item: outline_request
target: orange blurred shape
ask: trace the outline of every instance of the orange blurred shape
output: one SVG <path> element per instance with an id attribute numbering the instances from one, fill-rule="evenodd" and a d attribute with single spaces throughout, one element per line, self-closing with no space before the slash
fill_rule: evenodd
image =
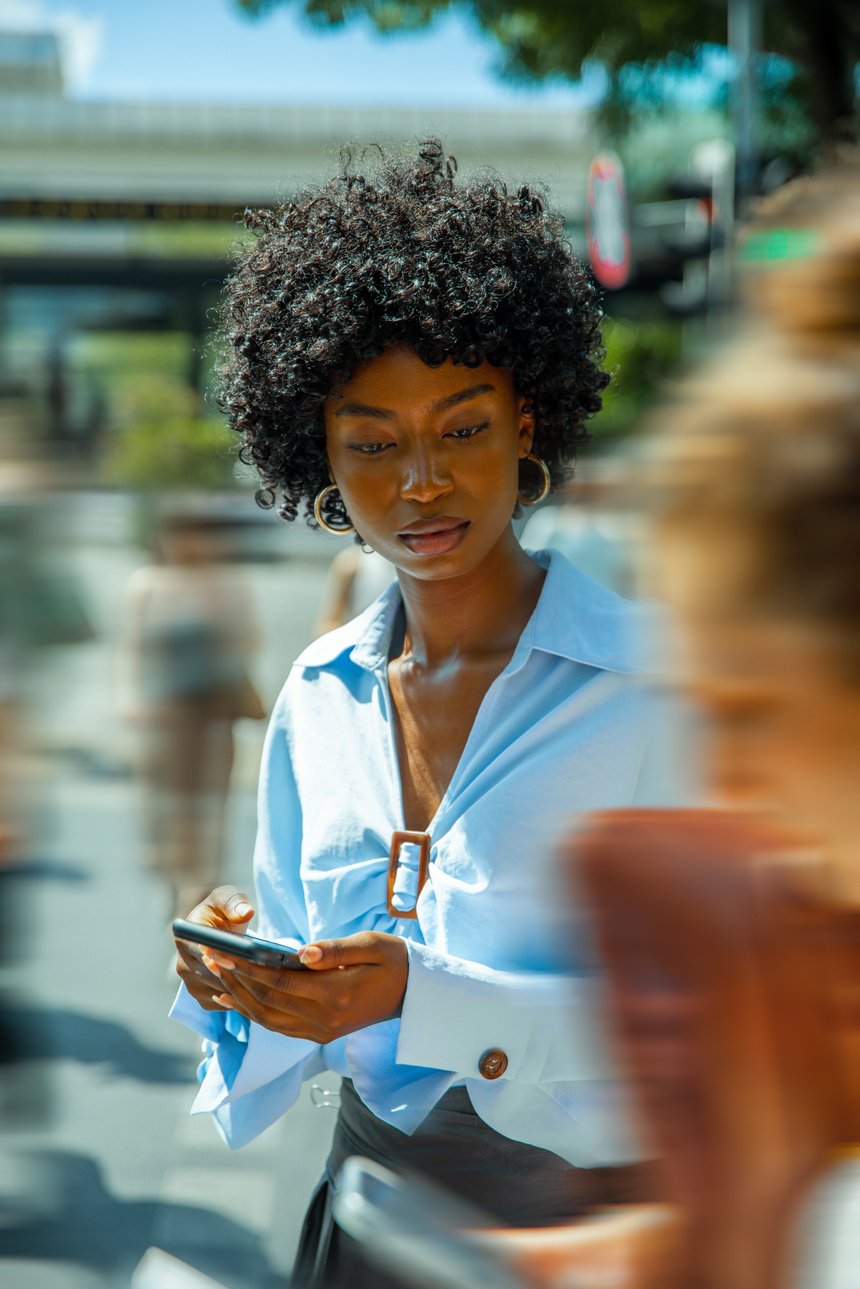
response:
<path id="1" fill-rule="evenodd" d="M 787 1247 L 798 1206 L 839 1145 L 860 1137 L 860 915 L 828 900 L 825 866 L 791 839 L 775 834 L 750 816 L 713 810 L 626 810 L 600 816 L 566 843 L 565 858 L 590 897 L 623 1059 L 636 1091 L 645 1125 L 665 1162 L 669 1196 L 684 1209 L 689 1235 L 682 1289 L 772 1289 L 785 1284 Z"/>
<path id="2" fill-rule="evenodd" d="M 553 1228 L 513 1229 L 474 1233 L 474 1239 L 493 1248 L 527 1285 L 536 1289 L 657 1289 L 671 1289 L 679 1280 L 685 1229 L 680 1210 L 668 1205 L 634 1205 L 630 1204 L 600 1211 L 575 1223 Z"/>

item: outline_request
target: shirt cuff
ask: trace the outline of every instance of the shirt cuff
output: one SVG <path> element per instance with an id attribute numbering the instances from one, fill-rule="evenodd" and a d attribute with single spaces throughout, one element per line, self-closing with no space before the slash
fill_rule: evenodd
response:
<path id="1" fill-rule="evenodd" d="M 228 1030 L 227 1021 L 231 1022 L 230 1028 L 237 1039 L 244 1040 L 247 1036 L 248 1021 L 238 1013 L 225 1011 L 209 1011 L 203 1008 L 199 1004 L 190 994 L 184 984 L 181 984 L 168 1014 L 169 1018 L 177 1021 L 212 1043 L 218 1043 Z"/>
<path id="2" fill-rule="evenodd" d="M 200 1088 L 190 1112 L 212 1114 L 226 1143 L 236 1149 L 259 1134 L 293 1104 L 304 1078 L 324 1069 L 321 1050 L 316 1043 L 275 1033 L 251 1022 L 234 1011 L 209 1012 L 199 1006 L 182 985 L 169 1015 L 187 1025 L 203 1038 L 203 1060 L 198 1070 Z"/>
<path id="3" fill-rule="evenodd" d="M 409 965 L 408 981 L 401 1015 L 396 1060 L 401 1064 L 448 1069 L 467 1079 L 499 1079 L 533 1084 L 601 1080 L 615 1075 L 614 1063 L 600 1023 L 602 983 L 594 977 L 504 972 L 446 955 L 426 945 L 406 940 Z M 505 1059 L 488 1064 L 482 1059 L 491 1054 Z"/>
<path id="4" fill-rule="evenodd" d="M 361 1100 L 375 1116 L 408 1135 L 412 1134 L 439 1100 L 457 1080 L 449 1070 L 421 1065 L 411 1067 L 399 1060 L 397 1054 L 400 1021 L 394 1019 L 356 1031 L 346 1037 L 346 1053 L 348 1074 Z"/>
<path id="5" fill-rule="evenodd" d="M 479 1078 L 481 1057 L 490 1049 L 502 1049 L 507 1057 L 507 1068 L 501 1078 L 520 1079 L 526 1060 L 530 1026 L 517 1023 L 516 991 L 503 983 L 503 973 L 439 953 L 429 946 L 406 940 L 409 974 L 400 1020 L 396 1059 L 399 1064 L 447 1069 L 464 1078 Z"/>

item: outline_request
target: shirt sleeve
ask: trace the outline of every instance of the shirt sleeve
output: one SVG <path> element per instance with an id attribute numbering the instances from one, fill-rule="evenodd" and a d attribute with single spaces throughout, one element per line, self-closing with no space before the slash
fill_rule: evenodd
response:
<path id="1" fill-rule="evenodd" d="M 615 1071 L 600 1019 L 604 1012 L 601 981 L 596 977 L 504 972 L 448 955 L 422 944 L 407 940 L 409 975 L 400 1021 L 397 1055 L 398 1064 L 449 1070 L 461 1078 L 486 1078 L 481 1062 L 488 1052 L 502 1052 L 506 1062 L 501 1074 L 494 1077 L 536 1085 L 563 1082 L 592 1082 L 614 1077 Z"/>
<path id="2" fill-rule="evenodd" d="M 233 1011 L 211 1012 L 201 1008 L 182 985 L 169 1015 L 202 1036 L 204 1057 L 198 1070 L 200 1089 L 190 1112 L 211 1114 L 224 1141 L 233 1149 L 246 1144 L 282 1115 L 296 1099 L 303 1079 L 320 1071 L 324 1065 L 318 1044 L 271 1032 Z M 258 801 L 258 826 L 254 860 L 256 891 L 256 929 L 262 935 L 296 948 L 307 942 L 307 927 L 298 861 L 301 839 L 301 814 L 285 728 L 282 697 L 269 724 L 263 752 Z"/>

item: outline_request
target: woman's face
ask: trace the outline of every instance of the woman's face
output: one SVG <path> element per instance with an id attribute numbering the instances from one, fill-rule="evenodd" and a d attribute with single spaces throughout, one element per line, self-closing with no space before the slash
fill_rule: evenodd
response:
<path id="1" fill-rule="evenodd" d="M 532 449 L 533 417 L 515 392 L 510 373 L 487 363 L 471 369 L 448 360 L 438 368 L 426 365 L 412 349 L 396 347 L 361 365 L 344 385 L 331 393 L 324 406 L 327 453 L 331 473 L 351 520 L 362 539 L 402 571 L 421 579 L 443 579 L 471 572 L 510 533 L 518 486 L 518 461 Z"/>

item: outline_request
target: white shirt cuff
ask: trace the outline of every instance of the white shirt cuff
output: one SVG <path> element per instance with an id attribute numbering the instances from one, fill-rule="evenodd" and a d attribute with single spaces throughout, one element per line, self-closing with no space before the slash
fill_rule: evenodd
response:
<path id="1" fill-rule="evenodd" d="M 426 945 L 407 940 L 409 975 L 402 1011 L 396 1060 L 401 1064 L 448 1069 L 467 1079 L 487 1078 L 481 1067 L 482 1058 L 490 1051 L 503 1053 L 507 1066 L 498 1078 L 534 1084 L 563 1081 L 591 1081 L 614 1077 L 616 1073 L 599 1017 L 605 1011 L 601 1005 L 602 983 L 598 978 L 498 971 L 443 954 Z"/>

